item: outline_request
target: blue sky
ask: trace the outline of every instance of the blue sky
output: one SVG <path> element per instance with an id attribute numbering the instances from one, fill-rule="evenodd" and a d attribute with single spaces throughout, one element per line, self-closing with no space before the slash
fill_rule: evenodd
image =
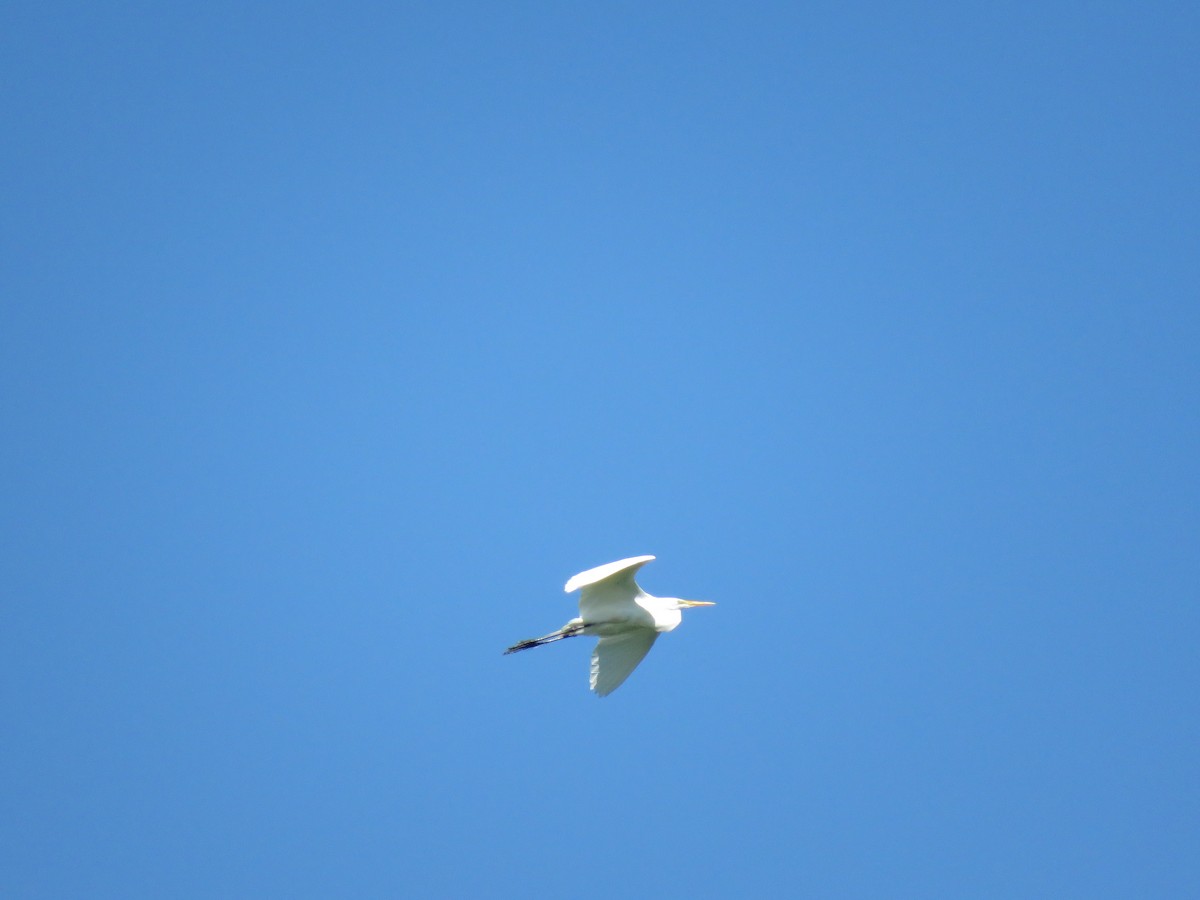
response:
<path id="1" fill-rule="evenodd" d="M 1186 897 L 1200 893 L 1200 253 L 1198 11 L 1190 4 L 115 4 L 8 4 L 0 22 L 4 130 L 0 353 L 3 626 L 0 630 L 0 894 L 25 897 L 440 896 Z M 649 592 L 706 599 L 611 698 L 589 695 L 585 640 L 504 658 L 508 643 L 554 629 L 576 613 L 560 586 L 575 571 L 644 552 L 659 556 L 640 577 Z"/>

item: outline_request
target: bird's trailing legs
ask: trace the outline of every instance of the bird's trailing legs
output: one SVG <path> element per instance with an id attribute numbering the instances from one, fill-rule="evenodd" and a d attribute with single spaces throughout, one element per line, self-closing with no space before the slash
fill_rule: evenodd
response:
<path id="1" fill-rule="evenodd" d="M 521 641 L 504 650 L 505 655 L 539 646 L 579 635 L 584 632 L 584 625 L 582 621 L 574 620 L 558 630 L 545 636 Z"/>

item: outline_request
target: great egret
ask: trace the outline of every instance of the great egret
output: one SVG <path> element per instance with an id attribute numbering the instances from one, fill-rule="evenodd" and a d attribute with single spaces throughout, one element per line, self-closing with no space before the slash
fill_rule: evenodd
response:
<path id="1" fill-rule="evenodd" d="M 567 593 L 583 588 L 579 600 L 580 617 L 573 619 L 557 631 L 542 637 L 522 641 L 506 649 L 507 654 L 581 635 L 597 635 L 599 639 L 591 658 L 590 687 L 598 696 L 606 696 L 620 686 L 646 655 L 660 633 L 671 631 L 679 625 L 685 608 L 716 605 L 712 602 L 655 597 L 644 592 L 635 582 L 635 573 L 655 556 L 645 555 L 621 560 L 589 569 L 570 578 L 564 587 Z"/>

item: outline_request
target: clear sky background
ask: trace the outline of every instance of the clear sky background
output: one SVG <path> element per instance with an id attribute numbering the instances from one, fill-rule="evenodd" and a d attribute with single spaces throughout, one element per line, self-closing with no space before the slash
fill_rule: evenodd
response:
<path id="1" fill-rule="evenodd" d="M 0 443 L 0 895 L 15 897 L 489 896 L 1196 897 L 1200 891 L 1200 16 L 1195 3 L 6 4 L 2 16 Z M 601 701 L 587 692 L 588 640 L 502 657 L 508 643 L 555 629 L 576 613 L 565 578 L 601 562 L 656 553 L 640 580 L 649 592 L 718 601 L 665 637 L 620 691 Z"/>

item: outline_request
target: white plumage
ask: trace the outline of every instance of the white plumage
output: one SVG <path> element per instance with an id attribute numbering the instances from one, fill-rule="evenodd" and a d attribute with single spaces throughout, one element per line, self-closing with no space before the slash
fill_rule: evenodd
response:
<path id="1" fill-rule="evenodd" d="M 656 557 L 647 555 L 620 560 L 593 568 L 569 578 L 565 586 L 566 593 L 581 589 L 579 602 L 580 616 L 549 635 L 520 642 L 508 648 L 506 654 L 580 635 L 596 635 L 599 640 L 592 655 L 590 675 L 590 687 L 598 696 L 606 696 L 622 684 L 650 650 L 659 634 L 673 630 L 681 623 L 683 608 L 716 605 L 710 602 L 655 597 L 644 592 L 635 581 L 637 570 Z"/>

